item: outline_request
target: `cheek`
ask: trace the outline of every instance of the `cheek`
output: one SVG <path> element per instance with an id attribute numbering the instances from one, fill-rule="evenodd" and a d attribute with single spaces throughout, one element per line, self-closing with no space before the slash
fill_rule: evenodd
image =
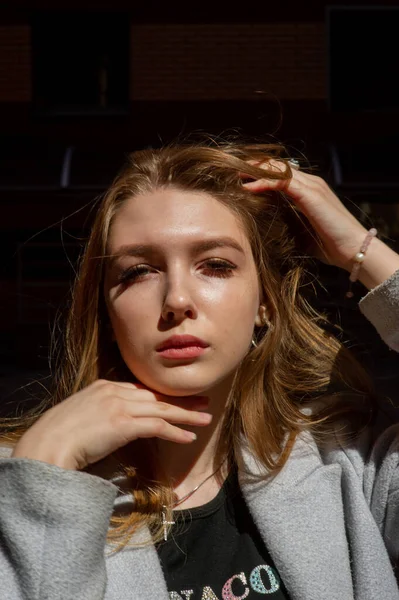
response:
<path id="1" fill-rule="evenodd" d="M 225 347 L 226 353 L 239 351 L 246 347 L 251 341 L 254 329 L 254 308 L 250 306 L 245 307 L 238 307 L 236 306 L 227 312 L 225 311 L 218 323 L 220 334 L 220 338 Z"/>
<path id="2" fill-rule="evenodd" d="M 137 302 L 136 296 L 133 301 L 129 294 L 123 294 L 116 300 L 108 310 L 113 329 L 118 342 L 122 342 L 124 340 L 128 340 L 135 345 L 143 339 L 143 335 L 156 323 L 156 313 L 155 309 L 152 305 L 151 299 L 147 298 L 146 302 Z"/>
<path id="3" fill-rule="evenodd" d="M 228 294 L 223 297 L 223 301 L 218 304 L 214 311 L 210 310 L 209 314 L 213 321 L 214 330 L 219 342 L 223 345 L 222 350 L 223 355 L 235 355 L 238 353 L 246 352 L 251 342 L 255 326 L 255 320 L 259 305 L 258 288 L 254 289 L 250 282 L 243 292 L 243 286 L 239 286 L 238 289 L 230 289 Z"/>
<path id="4" fill-rule="evenodd" d="M 133 320 L 138 321 L 145 316 L 154 318 L 154 314 L 159 310 L 157 289 L 153 286 L 143 285 L 138 284 L 123 291 L 120 295 L 113 299 L 111 306 L 111 311 L 119 321 L 129 321 Z"/>
<path id="5" fill-rule="evenodd" d="M 258 286 L 255 286 L 253 282 L 250 280 L 244 283 L 240 282 L 240 285 L 234 286 L 228 290 L 227 289 L 220 307 L 226 311 L 226 315 L 230 315 L 230 319 L 238 319 L 239 321 L 236 325 L 243 321 L 247 323 L 251 321 L 253 325 L 259 306 L 259 297 Z"/>

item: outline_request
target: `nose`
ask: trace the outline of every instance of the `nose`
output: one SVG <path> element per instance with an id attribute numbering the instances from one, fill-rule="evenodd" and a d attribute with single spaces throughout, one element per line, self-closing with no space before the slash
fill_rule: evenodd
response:
<path id="1" fill-rule="evenodd" d="M 188 288 L 187 281 L 185 284 L 180 280 L 176 278 L 173 279 L 169 278 L 167 282 L 162 309 L 162 319 L 167 322 L 180 321 L 186 318 L 193 319 L 197 318 L 197 309 L 192 294 Z"/>

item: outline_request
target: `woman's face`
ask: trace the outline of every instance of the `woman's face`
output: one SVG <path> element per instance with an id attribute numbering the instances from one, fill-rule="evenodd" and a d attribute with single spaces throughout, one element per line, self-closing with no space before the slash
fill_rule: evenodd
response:
<path id="1" fill-rule="evenodd" d="M 105 283 L 105 296 L 115 338 L 125 363 L 138 380 L 150 389 L 172 396 L 190 395 L 208 392 L 232 376 L 249 349 L 260 302 L 258 278 L 249 242 L 237 217 L 224 205 L 208 194 L 189 192 L 168 188 L 130 198 L 115 216 L 110 232 L 108 250 L 112 257 L 107 265 Z M 198 340 L 183 336 L 194 336 Z"/>

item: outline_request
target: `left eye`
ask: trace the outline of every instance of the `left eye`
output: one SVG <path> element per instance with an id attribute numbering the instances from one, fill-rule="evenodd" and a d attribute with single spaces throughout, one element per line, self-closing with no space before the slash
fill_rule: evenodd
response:
<path id="1" fill-rule="evenodd" d="M 226 261 L 220 260 L 210 260 L 203 263 L 202 267 L 204 271 L 208 274 L 212 276 L 221 277 L 228 277 L 232 275 L 232 271 L 237 268 L 236 266 Z"/>

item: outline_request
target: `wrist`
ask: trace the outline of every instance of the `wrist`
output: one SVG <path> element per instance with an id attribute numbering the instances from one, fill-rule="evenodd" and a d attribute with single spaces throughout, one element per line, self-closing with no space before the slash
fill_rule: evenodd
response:
<path id="1" fill-rule="evenodd" d="M 36 460 L 57 466 L 63 469 L 70 470 L 77 470 L 77 465 L 66 457 L 55 456 L 51 451 L 38 447 L 38 445 L 32 447 L 26 441 L 22 439 L 15 446 L 10 458 L 23 458 L 32 460 Z"/>
<path id="2" fill-rule="evenodd" d="M 388 279 L 393 273 L 399 269 L 399 254 L 394 251 L 381 240 L 374 236 L 366 252 L 363 261 L 361 264 L 357 279 L 370 291 Z M 347 269 L 350 274 L 353 264 L 353 259 L 351 264 Z"/>

